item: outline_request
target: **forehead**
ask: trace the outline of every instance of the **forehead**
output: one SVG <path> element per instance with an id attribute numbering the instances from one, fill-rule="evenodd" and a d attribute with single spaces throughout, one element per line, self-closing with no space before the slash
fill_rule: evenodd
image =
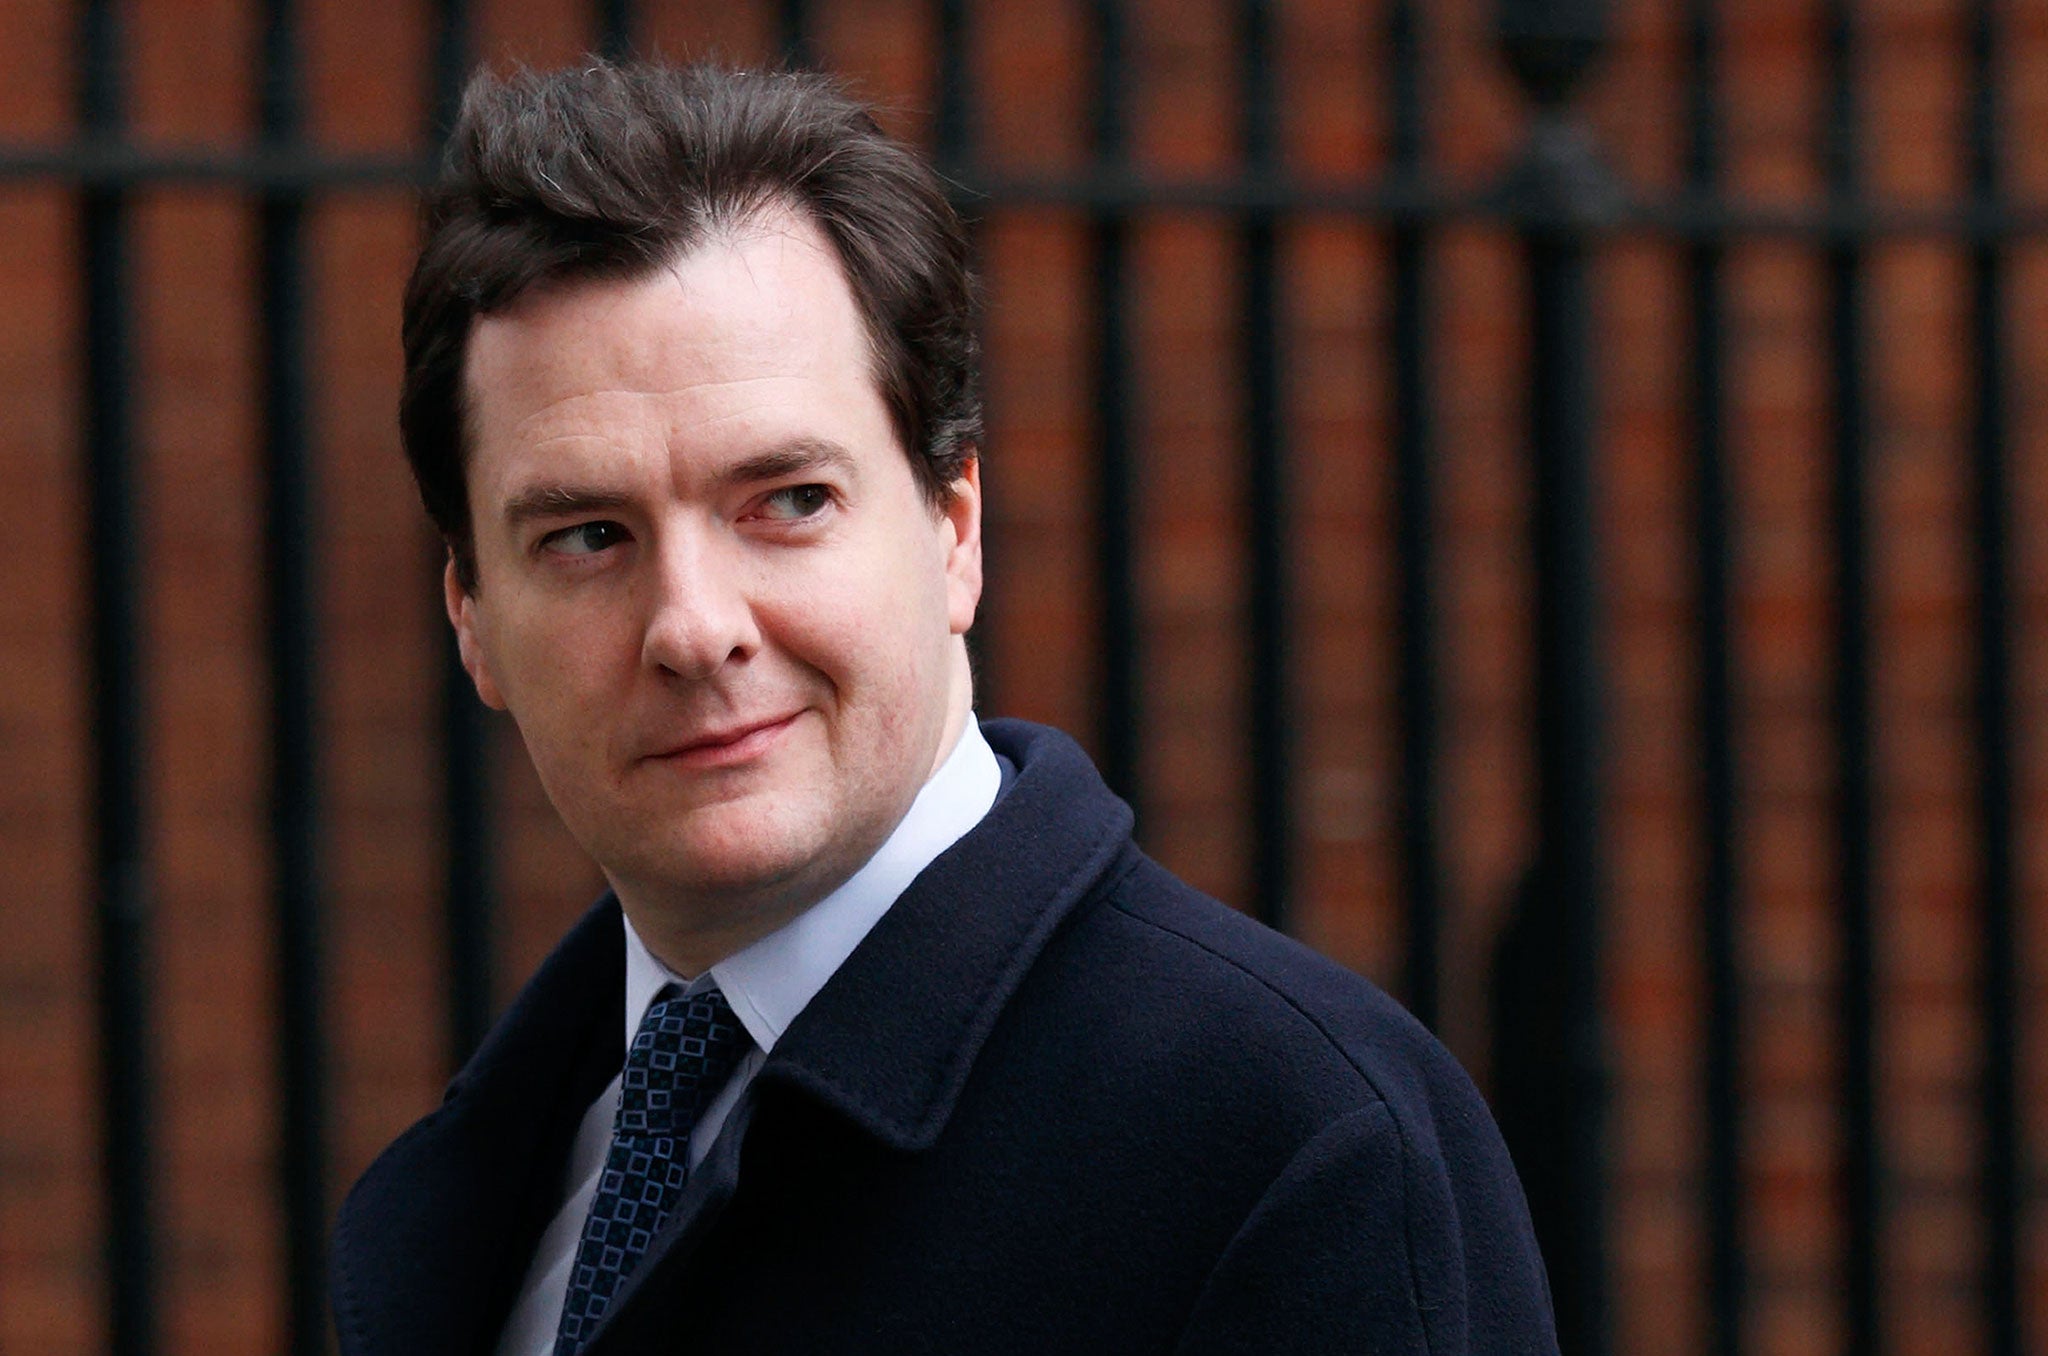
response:
<path id="1" fill-rule="evenodd" d="M 888 432 L 865 329 L 834 249 L 816 225 L 794 212 L 778 209 L 710 239 L 671 262 L 639 277 L 567 283 L 538 289 L 503 311 L 479 319 L 472 334 L 464 374 L 473 472 L 485 473 L 506 448 L 527 448 L 580 431 L 631 424 L 645 432 L 663 420 L 674 438 L 729 431 L 738 437 L 761 423 L 777 436 L 828 435 L 844 440 Z"/>

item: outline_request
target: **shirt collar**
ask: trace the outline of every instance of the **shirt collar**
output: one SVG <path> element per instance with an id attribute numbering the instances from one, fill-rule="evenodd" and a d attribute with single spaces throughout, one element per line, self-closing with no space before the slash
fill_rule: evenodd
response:
<path id="1" fill-rule="evenodd" d="M 663 987 L 674 982 L 690 993 L 718 986 L 757 1048 L 766 1053 L 901 894 L 930 863 L 977 824 L 993 805 L 1002 781 L 996 758 L 971 713 L 952 751 L 919 792 L 906 815 L 874 856 L 843 884 L 781 928 L 719 962 L 692 981 L 674 973 L 647 949 L 628 917 L 624 921 L 625 967 L 625 1043 L 628 1049 L 649 1004 Z"/>

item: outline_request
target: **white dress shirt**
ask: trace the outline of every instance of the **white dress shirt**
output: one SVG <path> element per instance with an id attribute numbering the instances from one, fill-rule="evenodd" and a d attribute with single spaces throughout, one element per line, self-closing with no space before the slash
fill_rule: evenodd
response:
<path id="1" fill-rule="evenodd" d="M 728 1082 L 699 1119 L 689 1140 L 688 1159 L 692 1169 L 704 1159 L 737 1101 L 781 1035 L 921 871 L 980 821 L 993 804 L 1001 783 L 998 762 L 971 715 L 953 749 L 918 794 L 902 821 L 873 857 L 846 882 L 792 921 L 691 979 L 675 974 L 649 951 L 628 918 L 625 922 L 625 1010 L 621 1064 L 648 1006 L 666 984 L 679 984 L 689 995 L 717 986 L 753 1042 Z M 586 1214 L 606 1159 L 622 1080 L 616 1076 L 583 1115 L 565 1170 L 563 1203 L 543 1233 L 496 1350 L 498 1356 L 549 1356 Z"/>

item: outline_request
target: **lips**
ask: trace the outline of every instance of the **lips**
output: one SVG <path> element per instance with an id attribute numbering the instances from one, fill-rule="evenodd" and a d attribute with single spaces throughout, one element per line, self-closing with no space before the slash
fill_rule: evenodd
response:
<path id="1" fill-rule="evenodd" d="M 657 750 L 647 756 L 648 761 L 688 768 L 732 766 L 759 757 L 773 747 L 801 715 L 801 711 L 697 733 L 678 743 Z"/>

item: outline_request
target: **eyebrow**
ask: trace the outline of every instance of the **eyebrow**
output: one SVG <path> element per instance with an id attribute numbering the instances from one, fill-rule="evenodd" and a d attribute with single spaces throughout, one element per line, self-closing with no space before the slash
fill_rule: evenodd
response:
<path id="1" fill-rule="evenodd" d="M 808 471 L 830 468 L 851 472 L 858 464 L 851 451 L 838 442 L 821 438 L 799 438 L 739 461 L 722 471 L 718 478 L 724 484 L 741 485 L 786 477 Z"/>
<path id="2" fill-rule="evenodd" d="M 719 471 L 716 480 L 720 486 L 742 486 L 828 468 L 851 471 L 857 467 L 857 460 L 849 449 L 832 439 L 800 438 L 749 456 Z M 534 520 L 555 519 L 594 513 L 613 512 L 630 506 L 634 497 L 618 490 L 570 484 L 540 484 L 522 490 L 506 500 L 501 514 L 508 525 L 517 527 Z"/>
<path id="3" fill-rule="evenodd" d="M 528 488 L 508 499 L 503 508 L 504 521 L 515 527 L 533 520 L 576 516 L 581 514 L 614 511 L 628 506 L 630 497 L 617 491 L 567 485 L 548 484 Z"/>

